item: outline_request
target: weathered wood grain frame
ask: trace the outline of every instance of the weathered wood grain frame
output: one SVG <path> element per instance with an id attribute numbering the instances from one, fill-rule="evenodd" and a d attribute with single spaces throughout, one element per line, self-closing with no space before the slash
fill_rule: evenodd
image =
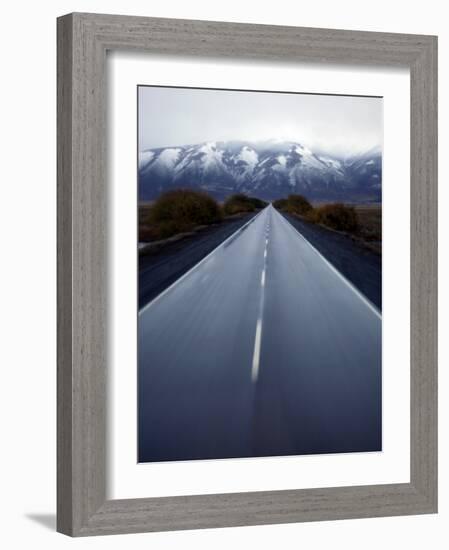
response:
<path id="1" fill-rule="evenodd" d="M 437 512 L 437 37 L 429 36 L 270 26 L 75 13 L 58 18 L 58 453 L 57 530 L 73 536 L 217 527 L 431 513 Z M 407 66 L 411 73 L 411 460 L 411 483 L 351 487 L 118 500 L 106 500 L 106 409 L 107 349 L 107 252 L 106 103 L 106 53 L 109 49 L 180 55 L 249 58 L 279 61 L 306 61 Z"/>

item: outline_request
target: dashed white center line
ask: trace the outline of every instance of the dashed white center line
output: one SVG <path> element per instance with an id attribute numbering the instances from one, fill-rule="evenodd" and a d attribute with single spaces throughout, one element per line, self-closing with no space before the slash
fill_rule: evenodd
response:
<path id="1" fill-rule="evenodd" d="M 259 365 L 260 361 L 261 338 L 262 330 L 262 320 L 260 317 L 257 322 L 255 340 L 252 368 L 252 382 L 256 382 L 258 378 Z"/>
<path id="2" fill-rule="evenodd" d="M 267 225 L 265 235 L 264 259 L 262 272 L 261 275 L 261 292 L 259 306 L 259 312 L 256 327 L 256 329 L 251 374 L 252 382 L 256 384 L 258 377 L 259 371 L 262 336 L 263 317 L 264 301 L 266 276 L 267 254 L 269 229 L 269 225 Z"/>

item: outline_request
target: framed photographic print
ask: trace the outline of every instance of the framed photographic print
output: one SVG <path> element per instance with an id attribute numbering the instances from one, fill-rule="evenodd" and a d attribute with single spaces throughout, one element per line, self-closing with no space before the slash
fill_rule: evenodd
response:
<path id="1" fill-rule="evenodd" d="M 58 531 L 74 536 L 323 520 L 437 512 L 436 246 L 437 78 L 436 37 L 70 13 L 58 20 Z"/>

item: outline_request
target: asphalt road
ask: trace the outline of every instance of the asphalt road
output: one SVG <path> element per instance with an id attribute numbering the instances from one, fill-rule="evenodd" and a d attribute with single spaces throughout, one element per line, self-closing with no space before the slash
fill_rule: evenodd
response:
<path id="1" fill-rule="evenodd" d="M 247 213 L 235 218 L 227 219 L 220 223 L 207 226 L 199 232 L 186 237 L 181 240 L 167 244 L 148 254 L 139 255 L 139 310 L 143 307 L 188 271 L 255 215 L 255 213 Z"/>
<path id="2" fill-rule="evenodd" d="M 180 279 L 139 312 L 139 462 L 381 450 L 381 317 L 378 311 L 311 246 L 284 217 L 269 206 Z"/>

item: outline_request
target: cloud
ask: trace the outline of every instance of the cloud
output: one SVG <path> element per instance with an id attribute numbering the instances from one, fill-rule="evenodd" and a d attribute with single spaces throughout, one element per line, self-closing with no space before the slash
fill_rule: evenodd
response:
<path id="1" fill-rule="evenodd" d="M 139 151 L 152 148 L 199 143 L 206 141 L 226 141 L 231 140 L 262 141 L 272 139 L 297 141 L 313 149 L 341 155 L 365 151 L 381 145 L 383 128 L 383 107 L 381 98 L 291 93 L 276 93 L 241 91 L 141 86 L 139 90 Z"/>

